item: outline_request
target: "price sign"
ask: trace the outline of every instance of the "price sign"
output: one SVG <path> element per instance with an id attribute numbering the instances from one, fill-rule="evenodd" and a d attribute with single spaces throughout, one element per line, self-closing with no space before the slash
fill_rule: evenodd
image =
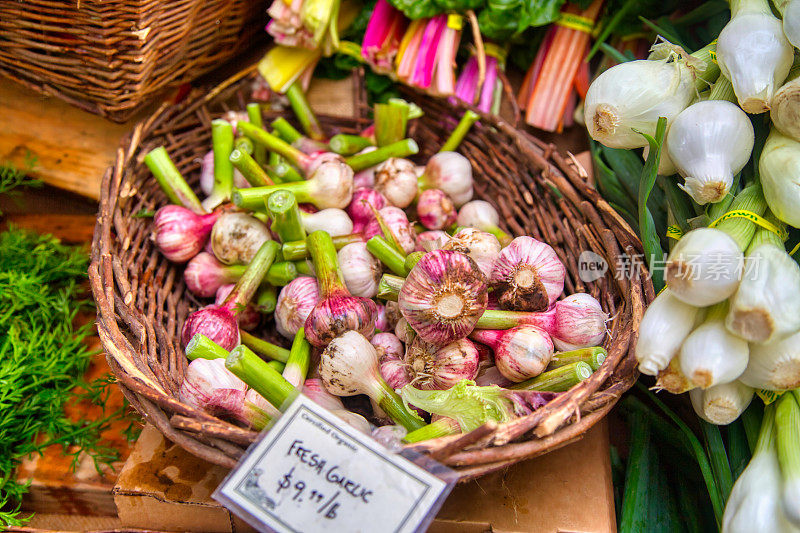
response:
<path id="1" fill-rule="evenodd" d="M 216 499 L 261 531 L 296 532 L 412 532 L 422 530 L 433 518 L 452 487 L 444 472 L 450 472 L 440 465 L 438 475 L 391 451 L 301 394 L 270 429 L 263 438 L 252 446 L 239 464 L 213 494 Z"/>

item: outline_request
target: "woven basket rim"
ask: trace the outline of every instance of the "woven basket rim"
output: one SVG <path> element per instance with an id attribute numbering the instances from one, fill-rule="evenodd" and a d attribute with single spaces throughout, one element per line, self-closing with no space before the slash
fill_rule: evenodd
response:
<path id="1" fill-rule="evenodd" d="M 109 250 L 119 208 L 118 200 L 136 194 L 122 178 L 136 165 L 141 145 L 172 109 L 180 111 L 170 120 L 174 123 L 205 110 L 203 106 L 229 92 L 254 74 L 253 64 L 206 92 L 196 92 L 179 105 L 165 104 L 137 125 L 122 142 L 114 165 L 107 170 L 103 178 L 98 219 L 93 240 L 89 277 L 98 312 L 98 331 L 110 365 L 125 395 L 134 407 L 167 437 L 201 458 L 228 467 L 234 466 L 245 447 L 256 439 L 258 433 L 231 424 L 184 404 L 152 384 L 130 355 L 135 351 L 131 340 L 120 331 L 126 327 L 144 340 L 153 328 L 126 305 L 134 298 L 122 264 Z M 488 423 L 468 433 L 406 445 L 407 449 L 427 454 L 457 471 L 462 482 L 503 468 L 521 460 L 541 455 L 577 440 L 612 408 L 623 392 L 630 388 L 638 376 L 633 350 L 638 326 L 646 306 L 655 296 L 649 274 L 644 270 L 628 279 L 615 281 L 622 300 L 611 329 L 611 340 L 607 342 L 608 357 L 592 376 L 529 415 L 502 424 Z M 585 172 L 570 155 L 564 156 L 556 148 L 496 117 L 485 114 L 470 106 L 458 105 L 451 109 L 471 109 L 479 114 L 481 122 L 510 139 L 514 145 L 541 173 L 544 180 L 561 194 L 564 200 L 586 218 L 586 223 L 599 230 L 599 245 L 616 253 L 637 254 L 642 252 L 641 242 L 631 228 L 585 180 Z M 321 115 L 320 120 L 338 123 L 365 123 L 363 118 L 346 119 Z M 363 97 L 360 102 L 361 118 L 366 105 Z M 131 238 L 116 234 L 115 239 Z"/>

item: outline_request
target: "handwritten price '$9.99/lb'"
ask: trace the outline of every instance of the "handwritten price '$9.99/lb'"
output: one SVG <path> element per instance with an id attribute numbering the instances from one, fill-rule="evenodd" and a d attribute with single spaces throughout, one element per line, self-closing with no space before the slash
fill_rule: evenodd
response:
<path id="1" fill-rule="evenodd" d="M 335 519 L 337 516 L 336 512 L 340 505 L 336 500 L 342 491 L 337 490 L 333 495 L 328 498 L 322 493 L 315 489 L 311 490 L 307 495 L 303 495 L 307 487 L 306 483 L 299 479 L 294 481 L 293 476 L 295 467 L 292 467 L 278 482 L 278 487 L 276 493 L 279 494 L 284 490 L 288 490 L 295 491 L 290 500 L 300 502 L 307 501 L 313 504 L 321 504 L 316 510 L 317 514 L 321 514 L 327 519 Z"/>

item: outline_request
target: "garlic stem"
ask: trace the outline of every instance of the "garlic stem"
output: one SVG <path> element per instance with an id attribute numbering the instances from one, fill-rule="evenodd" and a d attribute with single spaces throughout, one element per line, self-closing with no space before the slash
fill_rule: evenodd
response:
<path id="1" fill-rule="evenodd" d="M 585 362 L 591 366 L 593 371 L 599 369 L 607 356 L 607 351 L 602 347 L 596 346 L 554 353 L 547 368 L 550 370 L 574 363 L 581 362 Z"/>
<path id="2" fill-rule="evenodd" d="M 300 387 L 305 381 L 308 372 L 311 356 L 311 344 L 305 339 L 305 328 L 300 328 L 294 339 L 286 365 L 282 375 L 289 383 L 295 387 Z"/>
<path id="3" fill-rule="evenodd" d="M 271 313 L 275 310 L 277 301 L 277 287 L 270 285 L 262 285 L 256 295 L 255 304 L 257 310 L 262 313 Z"/>
<path id="4" fill-rule="evenodd" d="M 405 138 L 407 125 L 408 115 L 407 107 L 402 104 L 382 103 L 374 104 L 374 126 L 376 145 L 380 147 L 394 143 Z"/>
<path id="5" fill-rule="evenodd" d="M 249 122 L 259 128 L 263 128 L 263 118 L 260 104 L 254 102 L 247 104 L 246 108 Z M 252 156 L 258 165 L 264 165 L 267 161 L 266 149 L 262 146 L 254 143 Z"/>
<path id="6" fill-rule="evenodd" d="M 458 434 L 461 432 L 460 426 L 456 420 L 444 417 L 434 421 L 429 424 L 407 434 L 402 440 L 407 443 L 414 443 L 441 437 Z"/>
<path id="7" fill-rule="evenodd" d="M 302 127 L 309 137 L 317 141 L 324 141 L 326 136 L 308 101 L 299 81 L 295 81 L 286 91 L 286 95 L 289 100 L 290 104 Z"/>
<path id="8" fill-rule="evenodd" d="M 511 385 L 507 388 L 514 390 L 530 390 L 560 392 L 567 391 L 575 385 L 591 376 L 593 372 L 592 367 L 586 362 L 581 361 L 568 364 L 543 373 L 528 380 Z"/>
<path id="9" fill-rule="evenodd" d="M 720 75 L 709 93 L 708 100 L 723 100 L 739 105 L 732 85 L 729 79 L 723 75 Z"/>
<path id="10" fill-rule="evenodd" d="M 393 272 L 399 276 L 405 276 L 407 273 L 405 266 L 406 257 L 404 256 L 382 236 L 374 236 L 367 241 L 367 248 L 371 254 L 375 256 L 380 261 Z"/>
<path id="11" fill-rule="evenodd" d="M 267 211 L 270 217 L 273 221 L 272 229 L 277 233 L 282 242 L 293 241 L 305 239 L 306 235 L 302 222 L 301 216 L 296 198 L 294 194 L 287 190 L 278 190 L 270 194 L 266 202 Z"/>
<path id="12" fill-rule="evenodd" d="M 299 241 L 284 242 L 282 246 L 282 254 L 284 259 L 294 261 L 304 259 L 308 257 L 308 246 L 306 240 L 297 240 Z M 360 233 L 355 233 L 348 235 L 338 236 L 332 237 L 335 248 L 339 250 L 348 244 L 360 242 L 363 242 L 363 238 Z"/>
<path id="13" fill-rule="evenodd" d="M 339 134 L 332 136 L 329 142 L 330 150 L 341 155 L 347 156 L 355 154 L 363 149 L 373 145 L 372 141 L 368 138 L 360 135 Z"/>
<path id="14" fill-rule="evenodd" d="M 280 374 L 284 371 L 286 364 L 282 362 L 275 360 L 269 360 L 271 361 L 267 361 L 267 365 L 273 369 Z"/>
<path id="15" fill-rule="evenodd" d="M 290 351 L 282 347 L 266 341 L 255 336 L 243 330 L 240 330 L 241 342 L 250 349 L 261 356 L 284 363 L 287 362 L 290 355 Z"/>
<path id="16" fill-rule="evenodd" d="M 229 352 L 223 348 L 218 344 L 202 333 L 194 335 L 185 348 L 186 357 L 191 361 L 199 358 L 212 360 L 215 359 L 224 359 L 228 357 Z"/>
<path id="17" fill-rule="evenodd" d="M 269 270 L 280 249 L 280 245 L 274 241 L 268 241 L 263 243 L 247 267 L 244 273 L 221 305 L 229 308 L 235 312 L 238 309 L 245 306 L 250 301 Z"/>
<path id="18" fill-rule="evenodd" d="M 239 378 L 275 407 L 280 410 L 284 410 L 297 394 L 297 390 L 272 367 L 244 345 L 239 345 L 231 351 L 225 362 L 226 368 Z"/>
<path id="19" fill-rule="evenodd" d="M 378 288 L 377 298 L 396 302 L 398 299 L 399 293 L 405 280 L 405 278 L 388 274 L 384 274 L 381 278 Z"/>
<path id="20" fill-rule="evenodd" d="M 425 422 L 406 408 L 398 394 L 381 378 L 378 378 L 379 392 L 376 400 L 379 406 L 391 419 L 404 427 L 410 432 L 414 431 L 424 426 Z"/>
<path id="21" fill-rule="evenodd" d="M 324 300 L 334 294 L 347 293 L 345 282 L 338 265 L 337 252 L 332 239 L 328 233 L 320 230 L 310 233 L 306 240 L 313 262 L 319 288 L 319 296 L 320 300 Z"/>
<path id="22" fill-rule="evenodd" d="M 211 122 L 212 132 L 212 142 L 214 166 L 214 182 L 211 194 L 203 203 L 204 207 L 213 208 L 225 202 L 230 200 L 233 188 L 233 165 L 230 160 L 230 156 L 233 150 L 234 141 L 233 126 L 225 119 L 216 119 Z"/>
<path id="23" fill-rule="evenodd" d="M 309 276 L 314 276 L 314 272 L 309 263 L 308 260 L 297 260 L 299 261 L 294 261 L 295 267 L 297 271 L 298 275 Z M 335 243 L 335 246 L 339 247 Z"/>
<path id="24" fill-rule="evenodd" d="M 236 129 L 252 140 L 257 145 L 263 146 L 268 150 L 274 152 L 305 171 L 307 170 L 310 163 L 310 157 L 301 151 L 275 136 L 268 133 L 264 130 L 246 122 L 238 121 Z"/>
<path id="25" fill-rule="evenodd" d="M 265 278 L 266 282 L 270 285 L 277 287 L 281 287 L 286 285 L 298 276 L 298 271 L 295 263 L 288 261 L 280 261 L 272 264 L 269 269 Z"/>
<path id="26" fill-rule="evenodd" d="M 299 182 L 305 179 L 292 165 L 283 160 L 279 160 L 273 167 L 274 172 L 279 179 L 281 183 L 295 182 Z"/>
<path id="27" fill-rule="evenodd" d="M 403 139 L 403 140 L 384 146 L 372 151 L 355 155 L 345 158 L 345 162 L 356 172 L 361 171 L 379 164 L 388 159 L 393 157 L 398 158 L 404 158 L 418 153 L 419 148 L 416 142 L 412 139 Z"/>
<path id="28" fill-rule="evenodd" d="M 550 311 L 538 312 L 525 312 L 496 310 L 486 309 L 474 328 L 479 329 L 486 329 L 497 330 L 510 329 L 522 325 L 532 325 L 540 327 L 546 331 L 551 331 L 553 327 L 554 317 L 554 313 Z"/>
<path id="29" fill-rule="evenodd" d="M 203 206 L 192 189 L 185 180 L 175 165 L 164 147 L 160 146 L 152 150 L 145 156 L 144 161 L 154 176 L 170 202 L 184 207 L 199 215 L 207 214 L 208 212 Z"/>
<path id="30" fill-rule="evenodd" d="M 439 150 L 441 152 L 451 152 L 456 150 L 459 146 L 468 132 L 478 119 L 481 117 L 474 111 L 467 109 L 457 125 L 451 133 L 451 134 Z"/>
<path id="31" fill-rule="evenodd" d="M 254 149 L 254 143 L 248 138 L 243 136 L 239 136 L 234 138 L 234 151 L 238 150 L 242 152 L 252 156 Z M 213 151 L 212 154 L 213 157 Z"/>
<path id="32" fill-rule="evenodd" d="M 229 159 L 234 166 L 244 177 L 251 186 L 256 187 L 265 186 L 275 184 L 269 176 L 257 162 L 256 160 L 245 152 L 236 149 L 231 152 Z"/>
<path id="33" fill-rule="evenodd" d="M 271 122 L 271 127 L 276 135 L 287 143 L 292 144 L 303 137 L 303 134 L 295 128 L 283 117 L 279 117 Z"/>
<path id="34" fill-rule="evenodd" d="M 411 271 L 416 265 L 424 256 L 425 252 L 420 251 L 416 251 L 409 254 L 406 258 L 404 263 L 405 273 L 404 275 Z"/>

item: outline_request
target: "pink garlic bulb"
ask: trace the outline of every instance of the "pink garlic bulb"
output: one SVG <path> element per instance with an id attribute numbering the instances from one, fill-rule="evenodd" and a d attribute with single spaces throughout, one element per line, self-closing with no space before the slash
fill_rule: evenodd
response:
<path id="1" fill-rule="evenodd" d="M 366 243 L 360 242 L 345 245 L 337 253 L 337 258 L 347 289 L 352 295 L 369 298 L 375 297 L 378 291 L 378 287 L 382 274 L 382 266 L 379 260 L 368 251 Z"/>
<path id="2" fill-rule="evenodd" d="M 214 225 L 211 235 L 211 242 L 214 253 L 218 260 L 226 264 L 248 264 L 264 242 L 271 241 L 271 232 L 264 223 L 252 216 L 245 213 L 229 212 L 221 215 Z"/>
<path id="3" fill-rule="evenodd" d="M 551 335 L 556 348 L 560 351 L 566 351 L 581 348 L 602 345 L 608 331 L 606 326 L 609 316 L 603 310 L 599 302 L 588 293 L 575 293 L 556 303 L 556 310 L 553 325 L 553 331 Z"/>
<path id="4" fill-rule="evenodd" d="M 485 386 L 496 385 L 505 388 L 515 383 L 503 376 L 496 366 L 492 365 L 479 372 L 478 376 L 475 379 L 476 384 L 480 386 Z"/>
<path id="5" fill-rule="evenodd" d="M 422 176 L 419 177 L 419 184 L 422 189 L 436 188 L 445 192 L 452 200 L 457 207 L 461 206 L 470 201 L 473 195 L 473 184 L 472 169 L 470 161 L 458 152 L 438 152 L 429 159 Z"/>
<path id="6" fill-rule="evenodd" d="M 505 248 L 500 251 L 490 277 L 490 283 L 498 294 L 498 303 L 502 309 L 525 311 L 542 311 L 547 309 L 556 301 L 563 291 L 566 269 L 552 247 L 531 237 L 523 236 L 516 238 Z"/>
<path id="7" fill-rule="evenodd" d="M 199 253 L 205 245 L 220 213 L 216 212 L 205 215 L 198 215 L 184 207 L 176 205 L 168 205 L 158 209 L 153 219 L 154 227 L 154 241 L 159 250 L 168 260 L 178 263 L 184 263 Z"/>
<path id="8" fill-rule="evenodd" d="M 412 381 L 407 370 L 408 365 L 401 360 L 388 360 L 380 363 L 380 374 L 389 386 L 394 390 L 398 390 Z"/>
<path id="9" fill-rule="evenodd" d="M 313 401 L 324 408 L 332 411 L 345 409 L 344 405 L 340 399 L 326 390 L 321 379 L 317 378 L 307 378 L 303 384 L 302 393 L 308 397 Z"/>
<path id="10" fill-rule="evenodd" d="M 299 329 L 303 327 L 308 316 L 319 300 L 318 288 L 316 279 L 308 276 L 300 276 L 289 282 L 279 293 L 274 314 L 277 331 L 286 338 L 293 339 Z"/>
<path id="11" fill-rule="evenodd" d="M 449 234 L 440 230 L 430 230 L 432 231 L 427 231 L 417 234 L 416 239 L 417 246 L 415 250 L 429 252 L 435 250 L 442 249 L 444 246 L 451 238 Z"/>
<path id="12" fill-rule="evenodd" d="M 376 333 L 370 341 L 375 348 L 378 355 L 379 364 L 391 360 L 402 360 L 404 353 L 404 348 L 403 344 L 397 336 L 391 333 Z"/>
<path id="13" fill-rule="evenodd" d="M 553 343 L 548 334 L 544 331 L 534 326 L 522 326 L 506 330 L 476 330 L 471 334 L 471 338 L 489 346 L 495 351 L 495 364 L 502 375 L 515 382 L 520 382 L 542 373 L 549 363 L 554 351 Z"/>
<path id="14" fill-rule="evenodd" d="M 215 295 L 221 286 L 234 283 L 241 277 L 244 270 L 244 266 L 238 265 L 229 267 L 218 261 L 213 255 L 206 252 L 200 252 L 189 261 L 184 271 L 184 277 L 187 288 L 196 296 L 207 298 Z"/>
<path id="15" fill-rule="evenodd" d="M 383 194 L 390 205 L 400 208 L 406 208 L 413 202 L 418 192 L 417 178 L 414 165 L 410 160 L 399 158 L 390 158 L 376 167 L 374 189 Z"/>
<path id="16" fill-rule="evenodd" d="M 353 223 L 353 231 L 357 233 L 362 232 L 366 225 L 375 218 L 372 208 L 379 210 L 387 206 L 387 202 L 384 196 L 379 192 L 370 188 L 359 188 L 354 191 L 351 201 L 346 210 Z"/>
<path id="17" fill-rule="evenodd" d="M 398 302 L 403 316 L 414 330 L 423 340 L 439 345 L 443 345 L 465 337 L 471 332 L 486 308 L 487 298 L 487 279 L 468 255 L 453 251 L 437 250 L 427 254 L 416 264 L 407 277 L 399 293 Z"/>
<path id="18" fill-rule="evenodd" d="M 235 313 L 229 306 L 213 304 L 202 308 L 188 316 L 180 333 L 183 346 L 187 345 L 194 335 L 201 333 L 205 335 L 224 349 L 230 351 L 240 343 L 240 335 Z"/>
<path id="19" fill-rule="evenodd" d="M 474 379 L 478 372 L 480 356 L 474 344 L 467 339 L 461 339 L 440 347 L 423 341 L 418 337 L 408 348 L 404 358 L 404 362 L 409 376 L 415 387 L 425 390 L 435 389 L 440 390 L 448 389 L 465 379 Z"/>
<path id="20" fill-rule="evenodd" d="M 455 222 L 457 218 L 457 212 L 451 199 L 442 191 L 438 189 L 429 189 L 422 192 L 419 196 L 417 204 L 417 213 L 419 222 L 426 228 L 430 230 L 440 230 L 452 226 Z"/>
<path id="21" fill-rule="evenodd" d="M 392 233 L 394 238 L 406 254 L 411 253 L 416 248 L 416 234 L 404 211 L 396 207 L 391 206 L 387 206 L 378 211 L 380 217 Z M 378 220 L 374 217 L 364 228 L 363 232 L 365 241 L 376 235 L 384 236 L 387 240 L 391 240 L 389 236 L 384 235 Z"/>
<path id="22" fill-rule="evenodd" d="M 495 262 L 499 256 L 501 249 L 500 243 L 496 237 L 490 233 L 472 228 L 464 228 L 459 231 L 448 241 L 442 247 L 443 250 L 452 250 L 457 251 L 469 256 L 477 265 L 486 277 L 490 279 L 494 266 Z"/>

